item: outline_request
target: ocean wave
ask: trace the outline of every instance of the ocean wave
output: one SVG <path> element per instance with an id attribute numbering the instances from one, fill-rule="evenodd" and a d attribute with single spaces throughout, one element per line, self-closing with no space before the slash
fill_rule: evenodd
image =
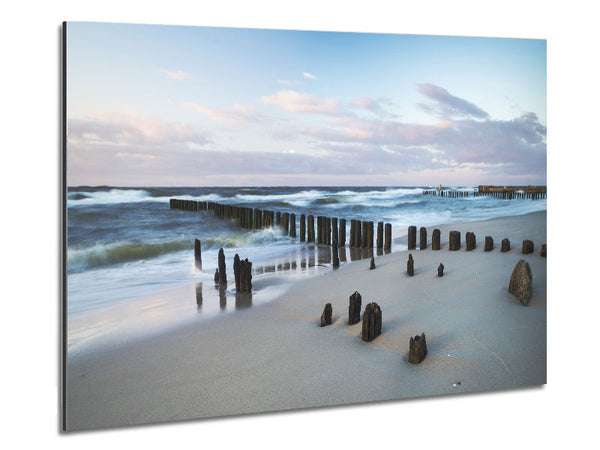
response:
<path id="1" fill-rule="evenodd" d="M 148 190 L 144 189 L 122 189 L 114 188 L 109 190 L 87 191 L 70 191 L 67 198 L 67 206 L 70 207 L 100 205 L 105 205 L 129 203 L 153 202 L 168 203 L 173 196 L 168 195 L 164 196 L 157 196 L 157 192 L 152 189 Z M 183 195 L 174 195 L 178 198 L 186 200 L 203 201 L 219 201 L 224 198 L 218 194 L 213 193 L 199 196 Z"/>
<path id="2" fill-rule="evenodd" d="M 70 273 L 120 264 L 145 260 L 162 256 L 166 254 L 194 248 L 194 239 L 182 239 L 159 243 L 135 243 L 125 242 L 95 245 L 91 247 L 68 249 L 67 255 L 68 271 Z M 282 231 L 278 227 L 252 232 L 248 231 L 235 234 L 224 234 L 201 240 L 202 246 L 202 251 L 218 250 L 220 248 L 241 248 L 256 244 L 269 243 L 283 237 Z"/>

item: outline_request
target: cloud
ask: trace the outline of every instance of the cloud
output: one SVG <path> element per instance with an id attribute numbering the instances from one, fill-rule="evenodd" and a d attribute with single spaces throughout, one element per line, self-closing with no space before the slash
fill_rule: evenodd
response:
<path id="1" fill-rule="evenodd" d="M 458 116 L 479 118 L 480 119 L 485 119 L 489 118 L 489 114 L 474 104 L 468 101 L 452 95 L 445 89 L 432 84 L 418 84 L 418 91 L 422 94 L 436 102 L 436 107 L 424 104 L 419 105 L 428 112 L 433 112 L 438 111 L 440 115 L 447 117 Z"/>
<path id="2" fill-rule="evenodd" d="M 286 111 L 290 112 L 311 113 L 316 113 L 328 115 L 337 115 L 341 114 L 340 102 L 334 99 L 321 98 L 305 93 L 301 93 L 294 91 L 289 90 L 285 91 L 280 91 L 270 96 L 265 96 L 261 98 L 262 103 L 279 106 Z"/>
<path id="3" fill-rule="evenodd" d="M 67 135 L 69 143 L 94 143 L 115 146 L 142 145 L 150 146 L 185 143 L 205 144 L 209 141 L 207 134 L 188 124 L 173 122 L 167 122 L 135 114 L 131 112 L 111 113 L 97 112 L 83 119 L 69 118 Z"/>
<path id="4" fill-rule="evenodd" d="M 259 122 L 262 120 L 262 116 L 254 108 L 238 103 L 234 104 L 231 109 L 226 109 L 214 108 L 188 101 L 189 102 L 181 102 L 181 106 L 191 109 L 208 116 L 214 120 L 224 122 L 238 123 L 249 122 Z"/>
<path id="5" fill-rule="evenodd" d="M 382 97 L 374 99 L 367 97 L 360 97 L 353 100 L 352 105 L 359 108 L 365 109 L 376 115 L 390 117 L 395 117 L 395 114 L 391 113 L 388 108 L 394 104 L 390 99 L 386 97 Z"/>
<path id="6" fill-rule="evenodd" d="M 319 78 L 318 77 L 308 72 L 303 72 L 303 74 L 302 74 L 304 78 L 315 80 Z"/>
<path id="7" fill-rule="evenodd" d="M 182 80 L 187 79 L 191 77 L 191 74 L 185 72 L 181 70 L 172 71 L 164 70 L 160 70 L 160 72 L 164 73 L 167 77 L 172 79 L 181 81 Z"/>

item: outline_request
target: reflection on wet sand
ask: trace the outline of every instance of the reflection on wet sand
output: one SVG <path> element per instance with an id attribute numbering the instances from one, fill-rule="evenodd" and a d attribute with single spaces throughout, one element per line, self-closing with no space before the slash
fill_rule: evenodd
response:
<path id="1" fill-rule="evenodd" d="M 203 287 L 203 283 L 201 282 L 196 282 L 195 287 L 196 297 L 196 301 L 199 311 L 202 307 L 203 299 L 203 291 L 202 293 Z"/>
<path id="2" fill-rule="evenodd" d="M 391 251 L 382 249 L 324 246 L 312 246 L 305 247 L 294 254 L 278 258 L 268 265 L 252 265 L 252 276 L 269 283 L 280 273 L 285 276 L 300 277 L 317 273 L 325 268 L 332 267 L 334 252 L 336 252 L 341 264 L 351 261 L 366 260 L 372 258 L 375 252 L 378 257 Z M 234 290 L 227 292 L 227 283 L 219 285 L 215 285 L 215 291 L 218 291 L 219 307 L 222 312 L 228 310 L 227 295 L 235 296 L 235 309 L 246 309 L 253 305 L 253 293 L 238 293 Z M 206 313 L 216 308 L 216 292 L 211 290 L 207 292 L 208 297 L 205 299 L 203 295 L 203 282 L 195 282 L 195 297 L 198 311 L 201 312 L 204 307 Z M 234 305 L 230 304 L 229 310 L 232 310 Z"/>

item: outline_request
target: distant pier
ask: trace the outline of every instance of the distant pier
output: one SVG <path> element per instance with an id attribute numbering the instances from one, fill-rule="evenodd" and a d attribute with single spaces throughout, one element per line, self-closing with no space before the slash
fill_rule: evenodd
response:
<path id="1" fill-rule="evenodd" d="M 491 197 L 508 200 L 517 199 L 528 199 L 535 200 L 547 198 L 547 186 L 503 186 L 479 185 L 476 191 L 473 192 L 443 188 L 428 190 L 423 190 L 423 195 L 430 195 L 448 198 L 477 197 Z"/>

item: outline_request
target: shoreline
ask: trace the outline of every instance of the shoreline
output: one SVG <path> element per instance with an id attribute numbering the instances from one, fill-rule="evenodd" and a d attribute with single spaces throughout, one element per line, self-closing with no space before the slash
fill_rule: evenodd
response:
<path id="1" fill-rule="evenodd" d="M 429 239 L 432 228 L 442 229 L 442 250 L 400 251 L 375 258 L 377 269 L 369 271 L 369 260 L 356 261 L 321 275 L 296 282 L 278 299 L 198 324 L 190 324 L 121 347 L 103 349 L 68 359 L 68 428 L 79 429 L 127 425 L 393 399 L 503 389 L 546 383 L 546 259 L 539 256 L 540 243 L 546 243 L 546 211 L 481 221 L 427 227 Z M 369 344 L 359 339 L 361 323 L 347 326 L 348 296 L 356 290 L 361 293 L 364 305 L 375 300 L 383 310 L 382 334 Z M 521 257 L 531 264 L 534 277 L 534 295 L 529 306 L 524 307 L 506 291 L 512 268 Z M 430 354 L 418 367 L 407 363 L 408 338 L 425 331 Z M 448 229 L 461 230 L 463 245 L 458 252 L 447 251 Z M 333 304 L 333 325 L 319 328 L 319 318 L 326 301 Z M 465 252 L 464 235 L 468 230 L 477 233 L 477 249 Z M 533 254 L 521 255 L 521 239 L 533 239 L 536 248 Z M 415 277 L 405 276 L 407 253 L 415 258 Z M 494 237 L 495 249 L 489 253 L 483 252 L 483 239 L 488 233 Z M 501 253 L 498 246 L 505 236 L 511 240 L 511 253 Z M 434 274 L 440 261 L 447 267 L 443 279 Z M 394 242 L 402 244 L 405 235 Z"/>

